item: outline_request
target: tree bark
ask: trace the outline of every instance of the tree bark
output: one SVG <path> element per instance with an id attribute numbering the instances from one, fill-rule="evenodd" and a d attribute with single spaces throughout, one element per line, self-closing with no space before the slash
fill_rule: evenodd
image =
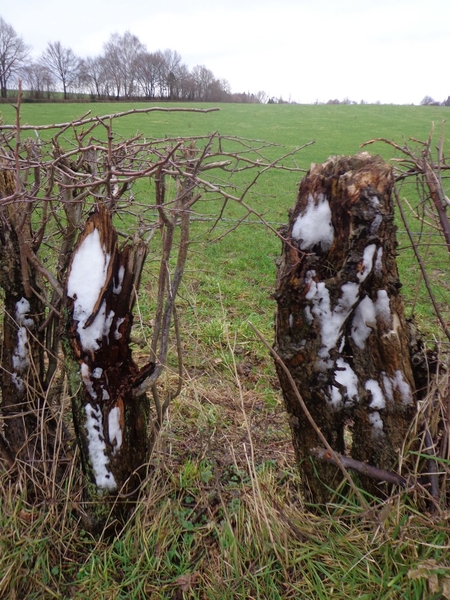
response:
<path id="1" fill-rule="evenodd" d="M 334 450 L 388 471 L 393 470 L 415 410 L 414 384 L 409 351 L 409 341 L 395 257 L 396 247 L 392 193 L 394 182 L 392 170 L 381 158 L 362 153 L 352 157 L 333 157 L 322 165 L 313 165 L 300 185 L 297 202 L 290 216 L 277 271 L 275 349 L 290 371 L 304 400 L 316 423 Z M 316 432 L 304 414 L 283 370 L 276 365 L 290 419 L 292 435 L 298 461 L 301 466 L 305 496 L 314 503 L 328 502 L 341 478 L 335 466 L 314 460 L 311 450 L 322 445 Z M 377 484 L 361 475 L 361 483 L 370 493 L 381 493 Z"/>

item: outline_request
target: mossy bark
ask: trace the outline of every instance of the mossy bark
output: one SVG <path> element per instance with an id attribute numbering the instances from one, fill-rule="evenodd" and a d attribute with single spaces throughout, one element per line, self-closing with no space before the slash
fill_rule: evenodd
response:
<path id="1" fill-rule="evenodd" d="M 391 167 L 380 158 L 363 153 L 352 157 L 333 157 L 322 165 L 313 166 L 300 185 L 297 202 L 290 216 L 277 273 L 276 350 L 288 368 L 314 420 L 334 450 L 387 470 L 395 467 L 409 426 L 415 412 L 414 383 L 410 360 L 408 330 L 405 319 L 396 260 L 396 244 L 392 193 L 394 181 Z M 317 432 L 306 417 L 283 370 L 276 364 L 290 420 L 293 439 L 307 499 L 315 503 L 327 503 L 342 478 L 337 467 L 313 460 L 310 449 L 321 445 Z M 361 483 L 370 493 L 379 493 L 380 489 L 373 481 L 363 477 Z"/>

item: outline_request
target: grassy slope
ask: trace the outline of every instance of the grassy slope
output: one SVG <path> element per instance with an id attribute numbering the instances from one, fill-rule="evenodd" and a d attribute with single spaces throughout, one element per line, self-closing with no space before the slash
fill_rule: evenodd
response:
<path id="1" fill-rule="evenodd" d="M 384 532 L 369 520 L 358 518 L 351 500 L 337 500 L 338 506 L 330 516 L 314 517 L 301 502 L 289 433 L 271 363 L 264 348 L 256 343 L 248 325 L 248 317 L 271 339 L 274 304 L 271 299 L 279 242 L 259 224 L 246 224 L 220 242 L 210 242 L 236 218 L 237 210 L 231 206 L 225 223 L 203 243 L 194 245 L 180 304 L 184 320 L 184 343 L 187 349 L 185 391 L 172 409 L 152 461 L 155 470 L 132 525 L 113 542 L 95 541 L 78 526 L 70 508 L 76 508 L 78 485 L 73 481 L 70 495 L 52 493 L 46 506 L 33 508 L 17 501 L 17 490 L 1 479 L 0 514 L 0 598 L 261 598 L 437 598 L 450 577 L 448 558 L 449 535 L 445 520 L 434 523 L 430 517 L 418 514 L 406 497 L 393 498 L 389 513 L 383 512 Z M 142 131 L 148 137 L 195 135 L 213 131 L 283 144 L 288 151 L 315 138 L 316 143 L 298 154 L 299 165 L 307 170 L 311 162 L 323 162 L 330 154 L 355 154 L 364 140 L 383 136 L 401 143 L 403 137 L 427 138 L 432 121 L 440 122 L 447 114 L 446 108 L 378 106 L 265 106 L 223 105 L 219 113 L 201 114 L 160 113 L 128 117 L 115 129 L 126 137 Z M 251 201 L 274 226 L 286 222 L 288 209 L 294 204 L 299 174 L 268 172 Z M 79 105 L 23 105 L 22 121 L 37 124 L 67 121 L 82 115 L 86 108 Z M 89 105 L 98 115 L 128 109 L 129 105 Z M 2 105 L 3 121 L 13 121 L 13 108 Z M 388 158 L 392 154 L 388 148 L 380 144 L 374 149 Z M 144 325 L 150 307 L 143 296 Z M 404 260 L 404 270 L 412 269 L 409 258 Z M 274 148 L 274 156 L 283 152 Z"/>

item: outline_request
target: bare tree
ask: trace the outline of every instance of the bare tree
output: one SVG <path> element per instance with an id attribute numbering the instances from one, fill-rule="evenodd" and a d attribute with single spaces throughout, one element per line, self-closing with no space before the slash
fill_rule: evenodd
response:
<path id="1" fill-rule="evenodd" d="M 198 65 L 193 68 L 192 75 L 196 85 L 195 95 L 197 100 L 207 101 L 211 100 L 213 85 L 215 81 L 215 77 L 211 70 L 207 69 L 204 65 Z"/>
<path id="2" fill-rule="evenodd" d="M 261 90 L 255 95 L 255 97 L 258 103 L 266 104 L 268 101 L 269 97 L 267 93 L 265 91 Z"/>
<path id="3" fill-rule="evenodd" d="M 127 98 L 131 97 L 136 91 L 136 65 L 138 57 L 146 50 L 145 45 L 141 43 L 138 37 L 127 31 L 122 36 L 117 33 L 112 34 L 109 40 L 104 47 L 104 65 L 107 76 L 116 92 L 117 99 L 122 95 Z"/>
<path id="4" fill-rule="evenodd" d="M 156 76 L 157 76 L 158 93 L 157 95 L 161 97 L 168 97 L 169 93 L 169 85 L 168 80 L 169 72 L 169 68 L 166 57 L 162 51 L 157 51 L 155 54 Z"/>
<path id="5" fill-rule="evenodd" d="M 175 51 L 167 49 L 163 52 L 159 51 L 152 53 L 146 51 L 139 54 L 135 62 L 135 70 L 136 80 L 140 91 L 146 98 L 163 97 L 167 97 L 173 99 L 190 99 L 186 89 L 186 83 L 190 76 L 189 70 L 181 61 L 181 56 Z"/>
<path id="6" fill-rule="evenodd" d="M 79 70 L 79 77 L 80 85 L 87 89 L 91 95 L 100 98 L 100 97 L 108 94 L 107 80 L 105 70 L 104 58 L 99 56 L 94 58 L 90 57 L 81 60 Z"/>
<path id="7" fill-rule="evenodd" d="M 423 106 L 427 106 L 434 105 L 438 104 L 431 96 L 427 95 L 421 100 L 420 104 Z"/>
<path id="8" fill-rule="evenodd" d="M 44 65 L 38 62 L 33 62 L 26 65 L 21 69 L 21 76 L 26 87 L 31 93 L 34 98 L 42 98 L 45 92 L 49 94 L 55 83 L 55 78 L 51 71 Z"/>
<path id="9" fill-rule="evenodd" d="M 187 66 L 183 64 L 180 67 L 178 71 L 178 78 L 176 84 L 177 88 L 177 95 L 178 99 L 189 100 L 193 100 L 195 95 L 195 83 L 194 79 Z"/>
<path id="10" fill-rule="evenodd" d="M 40 60 L 41 64 L 47 68 L 62 85 L 64 98 L 67 99 L 68 94 L 68 90 L 75 82 L 78 76 L 78 72 L 80 63 L 80 59 L 75 54 L 72 49 L 63 47 L 60 41 L 55 42 L 49 42 L 47 48 L 43 53 Z"/>
<path id="11" fill-rule="evenodd" d="M 0 94 L 2 98 L 7 98 L 7 87 L 9 79 L 18 73 L 25 63 L 29 54 L 29 48 L 22 39 L 15 31 L 12 26 L 7 23 L 0 16 Z"/>
<path id="12" fill-rule="evenodd" d="M 135 64 L 136 82 L 139 88 L 141 94 L 146 98 L 150 99 L 155 98 L 160 79 L 160 64 L 163 60 L 161 53 L 151 53 L 144 51 L 139 54 L 136 58 Z"/>
<path id="13" fill-rule="evenodd" d="M 178 52 L 167 48 L 163 53 L 162 52 L 167 71 L 166 78 L 166 84 L 167 94 L 170 99 L 178 99 L 178 86 L 180 71 L 182 68 L 181 57 Z"/>

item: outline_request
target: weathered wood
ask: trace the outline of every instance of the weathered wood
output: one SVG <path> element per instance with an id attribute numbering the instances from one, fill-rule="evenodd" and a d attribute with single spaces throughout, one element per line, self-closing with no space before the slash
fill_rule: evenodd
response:
<path id="1" fill-rule="evenodd" d="M 334 450 L 388 471 L 393 470 L 415 410 L 414 383 L 410 361 L 408 336 L 395 257 L 396 251 L 395 229 L 392 198 L 393 180 L 392 169 L 381 158 L 362 153 L 353 157 L 333 157 L 321 166 L 314 165 L 300 184 L 297 202 L 290 216 L 277 273 L 276 350 L 289 369 L 315 421 Z M 318 503 L 329 501 L 331 493 L 326 486 L 332 488 L 342 480 L 336 466 L 314 461 L 310 451 L 320 444 L 316 433 L 304 415 L 282 369 L 277 367 L 290 419 L 294 444 L 302 472 L 305 494 L 309 500 Z M 379 491 L 372 480 L 362 478 L 362 484 L 372 493 Z"/>
<path id="2" fill-rule="evenodd" d="M 66 356 L 73 401 L 73 416 L 84 468 L 90 481 L 89 500 L 108 495 L 116 499 L 119 493 L 130 500 L 137 491 L 148 459 L 149 447 L 149 401 L 145 395 L 136 396 L 134 390 L 155 366 L 151 364 L 140 370 L 133 360 L 130 345 L 130 335 L 133 318 L 132 311 L 143 262 L 140 257 L 146 251 L 143 242 L 118 250 L 117 236 L 107 209 L 101 205 L 98 210 L 91 214 L 73 252 L 67 279 L 66 296 L 68 310 Z M 97 505 L 95 518 L 100 524 L 104 517 L 97 511 L 112 509 L 110 504 Z"/>

